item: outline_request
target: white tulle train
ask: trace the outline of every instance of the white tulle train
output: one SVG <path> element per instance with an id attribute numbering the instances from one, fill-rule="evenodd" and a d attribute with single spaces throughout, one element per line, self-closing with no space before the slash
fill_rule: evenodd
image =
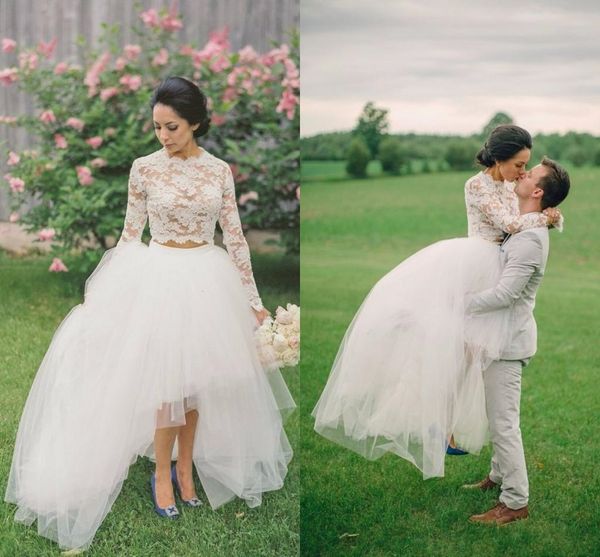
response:
<path id="1" fill-rule="evenodd" d="M 292 452 L 282 425 L 282 413 L 295 405 L 279 372 L 265 372 L 257 357 L 253 330 L 256 324 L 238 274 L 225 251 L 212 245 L 189 249 L 168 248 L 152 242 L 149 247 L 135 242 L 108 251 L 86 284 L 85 302 L 71 310 L 56 332 L 35 379 L 20 422 L 5 500 L 18 504 L 15 519 L 30 525 L 36 519 L 39 533 L 58 542 L 62 548 L 86 548 L 118 495 L 131 463 L 140 455 L 151 455 L 155 428 L 185 424 L 185 412 L 195 408 L 199 414 L 193 459 L 204 490 L 213 509 L 238 496 L 252 507 L 260 504 L 262 492 L 282 488 Z"/>
<path id="2" fill-rule="evenodd" d="M 457 238 L 436 243 L 418 252 L 393 269 L 376 284 L 362 304 L 349 327 L 341 344 L 326 386 L 313 412 L 318 433 L 371 459 L 393 452 L 415 464 L 422 472 L 424 477 L 443 476 L 445 452 L 449 437 L 453 434 L 459 446 L 476 454 L 487 441 L 487 424 L 483 383 L 481 371 L 494 359 L 498 358 L 508 324 L 508 312 L 501 311 L 470 317 L 465 315 L 465 300 L 468 295 L 495 285 L 501 271 L 499 247 L 480 238 Z"/>

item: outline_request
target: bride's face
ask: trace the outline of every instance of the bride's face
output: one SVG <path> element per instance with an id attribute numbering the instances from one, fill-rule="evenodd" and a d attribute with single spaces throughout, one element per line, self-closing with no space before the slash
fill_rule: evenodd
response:
<path id="1" fill-rule="evenodd" d="M 198 123 L 192 126 L 183 118 L 178 115 L 171 107 L 158 103 L 154 106 L 153 113 L 154 127 L 156 135 L 159 140 L 167 149 L 172 154 L 186 148 L 189 142 L 193 141 L 193 130 L 198 127 Z"/>
<path id="2" fill-rule="evenodd" d="M 529 161 L 531 153 L 530 149 L 524 148 L 510 159 L 498 163 L 499 170 L 504 180 L 512 182 L 518 179 L 524 175 L 526 171 L 526 166 Z"/>

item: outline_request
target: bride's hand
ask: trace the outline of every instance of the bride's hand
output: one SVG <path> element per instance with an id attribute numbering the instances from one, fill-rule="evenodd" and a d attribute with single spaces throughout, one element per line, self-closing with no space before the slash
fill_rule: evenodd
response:
<path id="1" fill-rule="evenodd" d="M 561 215 L 561 213 L 559 209 L 554 207 L 549 207 L 544 210 L 543 213 L 547 216 L 548 220 L 548 224 L 552 226 L 559 222 Z"/>
<path id="2" fill-rule="evenodd" d="M 271 313 L 265 308 L 260 309 L 262 310 L 257 310 L 253 308 L 253 311 L 257 320 L 257 321 L 260 326 L 264 320 L 265 319 L 271 315 Z"/>

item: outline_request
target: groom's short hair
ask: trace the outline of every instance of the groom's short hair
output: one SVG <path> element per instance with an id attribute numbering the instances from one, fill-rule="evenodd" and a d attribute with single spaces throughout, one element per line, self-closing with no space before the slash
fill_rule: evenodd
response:
<path id="1" fill-rule="evenodd" d="M 541 202 L 542 210 L 551 207 L 556 207 L 567 197 L 570 187 L 570 179 L 568 174 L 564 168 L 551 159 L 544 157 L 540 163 L 548 170 L 546 174 L 540 181 L 538 185 L 544 192 Z"/>

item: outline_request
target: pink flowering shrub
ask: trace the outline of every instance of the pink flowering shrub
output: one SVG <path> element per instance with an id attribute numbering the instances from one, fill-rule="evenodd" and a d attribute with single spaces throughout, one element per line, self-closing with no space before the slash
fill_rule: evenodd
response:
<path id="1" fill-rule="evenodd" d="M 119 28 L 107 26 L 98 51 L 85 47 L 87 64 L 83 68 L 52 59 L 57 40 L 30 47 L 16 43 L 8 37 L 2 39 L 2 49 L 8 58 L 14 57 L 8 68 L 0 71 L 0 83 L 4 86 L 18 86 L 31 96 L 37 108 L 34 116 L 0 115 L 0 124 L 26 127 L 39 139 L 35 148 L 19 153 L 7 148 L 5 157 L 11 171 L 5 175 L 5 185 L 11 193 L 11 220 L 18 221 L 51 243 L 59 262 L 54 261 L 52 270 L 67 270 L 61 258 L 69 258 L 72 249 L 95 251 L 89 246 L 109 247 L 120 236 L 126 207 L 127 180 L 132 160 L 161 148 L 154 134 L 149 102 L 153 89 L 167 76 L 178 75 L 194 80 L 208 96 L 212 122 L 210 133 L 201 139 L 201 145 L 217 156 L 230 162 L 235 177 L 241 217 L 245 227 L 279 229 L 289 252 L 298 252 L 299 200 L 298 102 L 299 86 L 297 36 L 292 37 L 292 45 L 281 44 L 262 54 L 247 46 L 236 52 L 231 50 L 227 29 L 212 33 L 203 47 L 177 43 L 176 32 L 184 25 L 174 9 L 158 11 L 152 9 L 141 13 L 136 28 L 137 43 L 118 48 L 113 39 Z M 21 207 L 26 196 L 33 196 L 41 202 L 26 213 L 21 215 Z M 89 261 L 98 259 L 97 251 L 89 254 Z"/>

